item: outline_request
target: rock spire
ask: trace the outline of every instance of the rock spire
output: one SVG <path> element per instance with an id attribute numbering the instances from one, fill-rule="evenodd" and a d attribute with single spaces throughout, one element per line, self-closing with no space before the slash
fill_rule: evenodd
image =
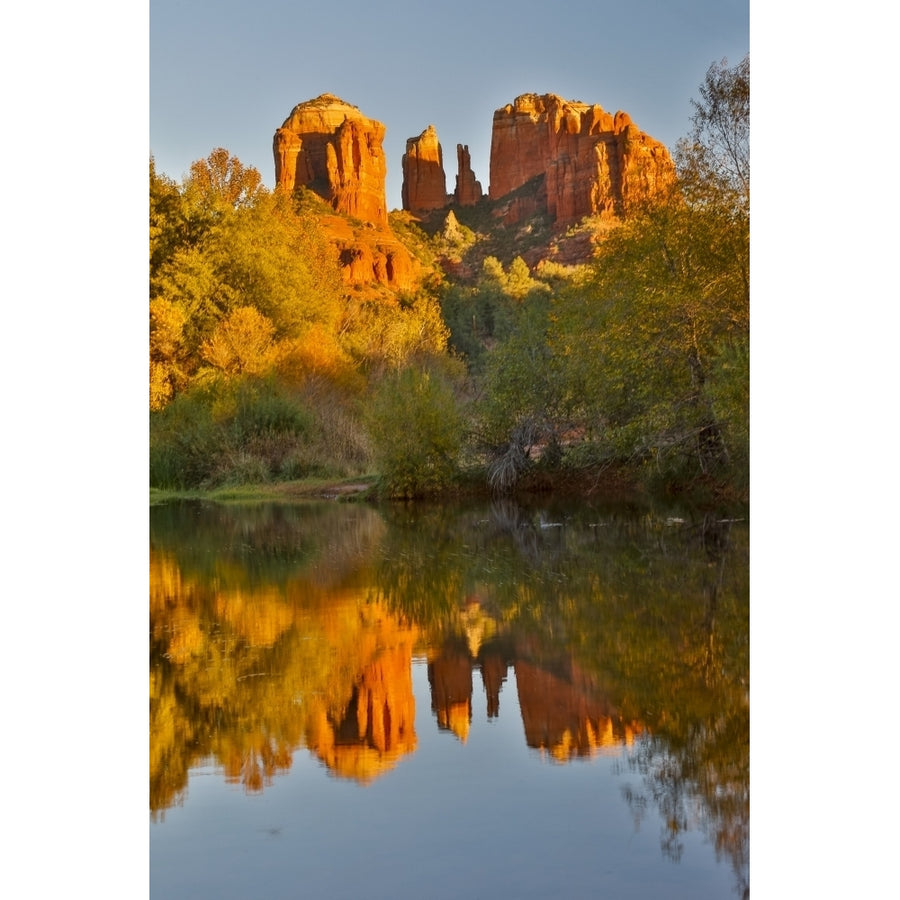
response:
<path id="1" fill-rule="evenodd" d="M 418 137 L 410 137 L 406 143 L 406 152 L 402 159 L 403 182 L 402 187 L 402 209 L 416 212 L 425 212 L 445 207 L 448 201 L 445 172 L 443 166 L 442 149 L 433 125 L 429 125 Z"/>

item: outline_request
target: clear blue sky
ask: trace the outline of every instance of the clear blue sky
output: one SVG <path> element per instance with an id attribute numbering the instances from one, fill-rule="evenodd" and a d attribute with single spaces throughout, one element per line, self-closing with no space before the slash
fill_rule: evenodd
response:
<path id="1" fill-rule="evenodd" d="M 179 181 L 192 163 L 220 145 L 259 170 L 267 186 L 274 183 L 271 137 L 297 103 L 331 91 L 386 125 L 387 197 L 389 208 L 400 207 L 402 157 L 407 139 L 433 123 L 443 146 L 449 191 L 454 187 L 456 143 L 468 144 L 476 176 L 488 190 L 492 112 L 526 92 L 551 93 L 628 112 L 640 128 L 671 147 L 689 129 L 690 103 L 711 62 L 724 58 L 736 64 L 749 50 L 749 0 L 578 0 L 503 2 L 460 0 L 440 5 L 419 0 L 384 0 L 380 2 L 302 3 L 277 0 L 150 0 L 150 149 L 159 170 Z"/>

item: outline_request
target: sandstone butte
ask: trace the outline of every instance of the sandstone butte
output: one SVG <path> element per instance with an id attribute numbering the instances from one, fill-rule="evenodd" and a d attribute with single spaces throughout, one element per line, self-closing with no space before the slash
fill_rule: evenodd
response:
<path id="1" fill-rule="evenodd" d="M 547 212 L 556 224 L 571 223 L 585 216 L 622 217 L 632 204 L 652 197 L 670 185 L 674 177 L 674 165 L 666 147 L 637 128 L 626 113 L 609 114 L 600 106 L 565 100 L 554 94 L 525 94 L 494 112 L 490 160 L 490 200 L 500 200 L 535 179 L 535 192 L 512 199 L 504 217 L 512 224 L 538 212 Z"/>
<path id="2" fill-rule="evenodd" d="M 483 193 L 481 183 L 477 181 L 472 169 L 468 145 L 457 144 L 458 173 L 456 180 L 456 188 L 454 194 L 454 200 L 460 206 L 472 206 L 482 199 Z"/>
<path id="3" fill-rule="evenodd" d="M 335 210 L 372 223 L 387 223 L 387 206 L 385 196 L 386 162 L 382 144 L 385 133 L 385 125 L 363 115 L 359 109 L 330 94 L 323 94 L 316 98 L 297 105 L 275 134 L 273 141 L 277 185 L 292 191 L 297 186 L 308 186 L 332 205 Z"/>
<path id="4" fill-rule="evenodd" d="M 448 207 L 451 202 L 459 206 L 472 206 L 483 197 L 482 189 L 472 170 L 468 146 L 457 144 L 457 166 L 456 187 L 453 195 L 446 195 L 446 174 L 443 165 L 443 151 L 433 124 L 429 126 L 419 136 L 407 139 L 406 152 L 402 161 L 403 182 L 402 191 L 402 209 L 416 213 L 424 213 Z"/>
<path id="5" fill-rule="evenodd" d="M 556 226 L 566 226 L 588 215 L 610 220 L 623 217 L 632 206 L 663 191 L 673 182 L 675 170 L 668 148 L 637 128 L 626 112 L 607 113 L 600 105 L 565 100 L 554 94 L 524 94 L 494 112 L 491 144 L 489 198 L 497 204 L 494 214 L 508 224 L 516 224 L 536 214 L 548 215 Z M 385 184 L 387 166 L 382 146 L 386 127 L 334 95 L 326 94 L 297 105 L 273 137 L 276 184 L 288 191 L 304 185 L 328 202 L 336 212 L 362 221 L 362 228 L 337 215 L 329 219 L 332 236 L 338 246 L 346 280 L 354 286 L 377 283 L 396 289 L 414 288 L 423 271 L 388 226 Z M 468 146 L 457 145 L 458 172 L 454 194 L 447 195 L 442 149 L 432 124 L 419 135 L 408 139 L 403 160 L 402 209 L 425 214 L 454 205 L 469 206 L 481 201 L 484 192 L 472 171 Z"/>
<path id="6" fill-rule="evenodd" d="M 377 284 L 400 290 L 414 289 L 421 277 L 421 268 L 389 227 L 385 189 L 386 161 L 382 145 L 385 132 L 383 124 L 362 114 L 358 108 L 331 94 L 324 94 L 314 99 L 298 104 L 273 136 L 276 185 L 290 191 L 304 185 L 328 202 L 336 212 L 360 220 L 364 225 L 359 226 L 339 215 L 329 217 L 321 224 L 338 248 L 345 282 L 358 287 Z"/>

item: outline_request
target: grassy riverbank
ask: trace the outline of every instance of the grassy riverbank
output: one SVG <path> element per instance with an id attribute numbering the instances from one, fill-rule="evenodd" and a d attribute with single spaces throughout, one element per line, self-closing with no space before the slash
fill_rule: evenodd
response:
<path id="1" fill-rule="evenodd" d="M 373 497 L 377 491 L 378 476 L 368 475 L 358 478 L 341 480 L 313 479 L 233 486 L 224 486 L 206 490 L 166 490 L 150 487 L 149 497 L 151 505 L 177 500 L 199 499 L 222 503 L 283 502 L 325 500 Z"/>
<path id="2" fill-rule="evenodd" d="M 747 492 L 712 480 L 698 480 L 675 485 L 648 485 L 638 472 L 625 466 L 607 467 L 564 472 L 535 472 L 524 479 L 511 496 L 523 497 L 541 495 L 572 496 L 619 502 L 645 502 L 653 499 L 686 502 L 700 508 L 745 505 L 750 501 Z M 379 474 L 368 474 L 360 477 L 341 479 L 311 478 L 289 481 L 223 486 L 202 490 L 168 490 L 149 488 L 150 505 L 185 499 L 203 500 L 219 503 L 281 503 L 326 501 L 381 501 L 386 499 Z M 450 487 L 436 494 L 428 495 L 427 499 L 493 496 L 481 472 L 458 480 Z"/>

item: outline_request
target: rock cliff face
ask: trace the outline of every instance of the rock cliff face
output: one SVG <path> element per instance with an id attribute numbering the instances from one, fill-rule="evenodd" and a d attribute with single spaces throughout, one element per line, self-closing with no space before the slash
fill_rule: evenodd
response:
<path id="1" fill-rule="evenodd" d="M 304 184 L 328 201 L 335 210 L 375 223 L 387 223 L 387 206 L 385 196 L 386 163 L 382 145 L 385 132 L 385 125 L 363 115 L 357 108 L 330 94 L 323 94 L 317 98 L 297 105 L 274 135 L 273 144 L 277 185 L 290 190 Z"/>
<path id="2" fill-rule="evenodd" d="M 373 226 L 370 222 L 361 227 L 340 216 L 324 216 L 320 221 L 320 227 L 337 248 L 344 282 L 350 287 L 360 287 L 376 284 L 396 290 L 412 291 L 416 288 L 422 275 L 421 267 L 388 225 Z"/>
<path id="3" fill-rule="evenodd" d="M 482 186 L 476 179 L 472 170 L 468 146 L 457 144 L 458 172 L 454 197 L 454 202 L 460 206 L 468 206 L 476 204 L 483 196 Z"/>
<path id="4" fill-rule="evenodd" d="M 304 185 L 327 201 L 336 212 L 362 220 L 362 224 L 337 215 L 323 217 L 319 225 L 338 249 L 345 283 L 355 288 L 379 285 L 395 290 L 414 290 L 421 275 L 421 268 L 389 227 L 385 194 L 386 162 L 382 147 L 385 125 L 363 115 L 359 109 L 330 94 L 323 94 L 317 98 L 297 105 L 273 137 L 276 185 L 288 190 Z"/>
<path id="5" fill-rule="evenodd" d="M 552 94 L 525 94 L 494 113 L 490 162 L 490 199 L 499 200 L 531 183 L 530 189 L 514 197 L 505 212 L 506 221 L 513 223 L 545 209 L 556 224 L 569 223 L 587 215 L 613 217 L 625 215 L 630 205 L 653 195 L 671 183 L 675 169 L 666 146 L 640 131 L 623 111 L 611 116 L 601 106 L 568 101 Z"/>
<path id="6" fill-rule="evenodd" d="M 446 190 L 446 178 L 443 166 L 442 149 L 433 125 L 429 125 L 418 137 L 408 138 L 406 145 L 406 152 L 402 159 L 403 182 L 402 187 L 402 209 L 416 212 L 425 212 L 445 207 L 449 200 Z"/>
<path id="7" fill-rule="evenodd" d="M 627 214 L 630 208 L 666 189 L 674 180 L 674 165 L 666 147 L 637 128 L 625 112 L 608 113 L 600 106 L 565 100 L 553 94 L 524 94 L 494 113 L 491 148 L 489 193 L 494 215 L 513 227 L 536 215 L 546 217 L 544 224 L 557 232 L 556 244 L 522 250 L 531 266 L 549 257 L 567 265 L 590 257 L 592 250 L 589 234 L 561 243 L 561 231 L 587 215 L 613 221 Z M 338 247 L 346 282 L 354 288 L 379 285 L 395 290 L 415 290 L 425 271 L 388 225 L 385 185 L 387 167 L 382 145 L 386 127 L 334 95 L 325 94 L 296 106 L 273 137 L 276 184 L 288 190 L 304 185 L 321 197 L 340 215 L 328 216 L 322 225 Z M 481 185 L 475 178 L 467 145 L 457 145 L 458 171 L 454 193 L 448 196 L 441 147 L 435 128 L 430 124 L 419 136 L 408 139 L 403 160 L 402 208 L 426 219 L 437 210 L 475 205 L 484 197 Z"/>

